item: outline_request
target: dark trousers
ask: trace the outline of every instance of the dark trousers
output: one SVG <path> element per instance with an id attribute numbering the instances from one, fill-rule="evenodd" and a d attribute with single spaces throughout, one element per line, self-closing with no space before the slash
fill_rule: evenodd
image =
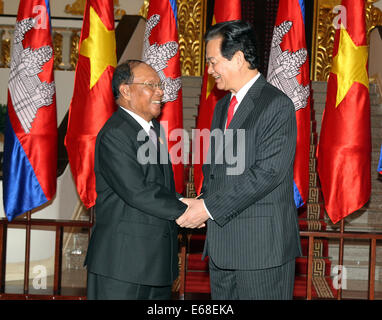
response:
<path id="1" fill-rule="evenodd" d="M 210 256 L 209 262 L 211 293 L 211 298 L 215 300 L 288 300 L 293 299 L 293 294 L 295 271 L 295 259 L 280 266 L 271 268 L 255 270 L 227 270 L 218 268 L 213 262 Z"/>
<path id="2" fill-rule="evenodd" d="M 87 299 L 90 300 L 167 300 L 171 299 L 171 286 L 150 286 L 122 281 L 100 275 L 88 271 L 87 284 Z"/>

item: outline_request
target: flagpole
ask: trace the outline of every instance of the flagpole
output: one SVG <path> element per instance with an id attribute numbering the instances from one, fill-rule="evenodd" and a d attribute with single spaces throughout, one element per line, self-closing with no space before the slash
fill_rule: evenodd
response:
<path id="1" fill-rule="evenodd" d="M 339 256 L 338 263 L 340 267 L 339 269 L 338 267 L 338 279 L 340 279 L 341 284 L 338 289 L 337 294 L 337 300 L 341 300 L 342 298 L 342 287 L 343 267 L 343 262 L 344 242 L 344 238 L 342 237 L 340 238 L 339 251 Z M 340 234 L 343 235 L 344 231 L 344 219 L 342 219 L 340 223 Z"/>
<path id="2" fill-rule="evenodd" d="M 24 282 L 24 294 L 28 294 L 29 290 L 29 275 L 30 255 L 30 245 L 31 225 L 31 211 L 30 209 L 27 213 L 26 235 L 25 253 L 25 257 Z"/>

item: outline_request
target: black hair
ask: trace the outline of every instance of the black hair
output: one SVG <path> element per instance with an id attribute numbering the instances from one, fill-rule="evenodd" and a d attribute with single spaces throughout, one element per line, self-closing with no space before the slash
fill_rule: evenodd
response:
<path id="1" fill-rule="evenodd" d="M 114 71 L 112 81 L 112 89 L 115 100 L 119 99 L 120 91 L 119 93 L 119 88 L 121 84 L 131 83 L 134 79 L 133 69 L 138 65 L 145 62 L 139 60 L 126 60 L 125 62 L 117 66 Z"/>
<path id="2" fill-rule="evenodd" d="M 234 54 L 238 51 L 242 51 L 246 60 L 250 65 L 250 69 L 259 69 L 259 57 L 257 53 L 257 42 L 255 33 L 250 23 L 240 20 L 233 20 L 231 21 L 227 21 L 215 24 L 207 31 L 204 38 L 207 44 L 209 40 L 220 38 L 222 39 L 220 51 L 221 51 L 222 56 L 229 60 L 231 60 Z"/>

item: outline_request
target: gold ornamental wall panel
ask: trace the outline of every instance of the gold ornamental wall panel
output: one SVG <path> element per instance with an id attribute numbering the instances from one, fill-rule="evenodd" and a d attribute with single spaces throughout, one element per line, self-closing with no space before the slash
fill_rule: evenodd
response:
<path id="1" fill-rule="evenodd" d="M 74 0 L 72 4 L 68 4 L 65 8 L 65 12 L 74 15 L 81 15 L 81 17 L 84 13 L 86 2 L 86 0 Z M 114 0 L 115 13 L 114 11 L 114 13 L 116 18 L 120 18 L 125 14 L 126 14 L 125 10 L 120 9 L 116 8 L 120 6 L 119 1 L 120 0 Z"/>
<path id="2" fill-rule="evenodd" d="M 312 45 L 311 74 L 311 79 L 315 81 L 327 81 L 330 73 L 332 62 L 332 58 L 335 30 L 334 24 L 333 22 L 337 13 L 333 9 L 342 2 L 340 0 L 315 0 L 314 9 Z M 382 25 L 382 11 L 374 6 L 373 4 L 379 0 L 365 0 L 366 22 L 366 27 L 369 36 L 371 30 L 378 25 Z"/>

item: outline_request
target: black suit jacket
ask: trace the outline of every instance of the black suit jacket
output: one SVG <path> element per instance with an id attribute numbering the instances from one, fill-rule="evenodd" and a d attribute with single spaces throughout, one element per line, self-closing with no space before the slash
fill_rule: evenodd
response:
<path id="1" fill-rule="evenodd" d="M 171 162 L 167 164 L 143 164 L 138 161 L 137 155 L 138 149 L 148 141 L 147 134 L 145 141 L 137 141 L 138 132 L 144 132 L 141 126 L 126 112 L 119 108 L 106 123 L 97 136 L 95 151 L 95 168 L 97 197 L 95 208 L 95 215 L 96 219 L 88 249 L 86 261 L 88 271 L 116 279 L 145 285 L 160 286 L 171 285 L 178 274 L 178 254 L 177 239 L 178 229 L 175 221 L 188 207 L 179 200 L 176 195 Z M 167 145 L 158 143 L 163 150 L 162 156 L 168 160 Z M 159 130 L 160 124 L 153 119 L 154 126 Z"/>
<path id="2" fill-rule="evenodd" d="M 207 222 L 207 237 L 204 254 L 208 254 L 219 268 L 252 270 L 278 266 L 301 254 L 297 216 L 293 193 L 293 166 L 296 142 L 296 122 L 294 106 L 291 100 L 278 89 L 266 82 L 265 78 L 261 75 L 249 90 L 239 106 L 229 126 L 233 131 L 233 135 L 226 134 L 210 139 L 210 163 L 203 166 L 204 181 L 202 190 L 205 204 L 214 219 Z M 227 111 L 230 99 L 230 93 L 217 102 L 214 113 L 211 130 L 217 129 L 222 130 L 226 122 Z M 231 151 L 236 152 L 239 147 L 242 162 L 241 166 L 232 164 Z M 244 141 L 240 135 L 238 129 L 245 135 Z M 232 171 L 227 175 L 227 168 Z"/>

